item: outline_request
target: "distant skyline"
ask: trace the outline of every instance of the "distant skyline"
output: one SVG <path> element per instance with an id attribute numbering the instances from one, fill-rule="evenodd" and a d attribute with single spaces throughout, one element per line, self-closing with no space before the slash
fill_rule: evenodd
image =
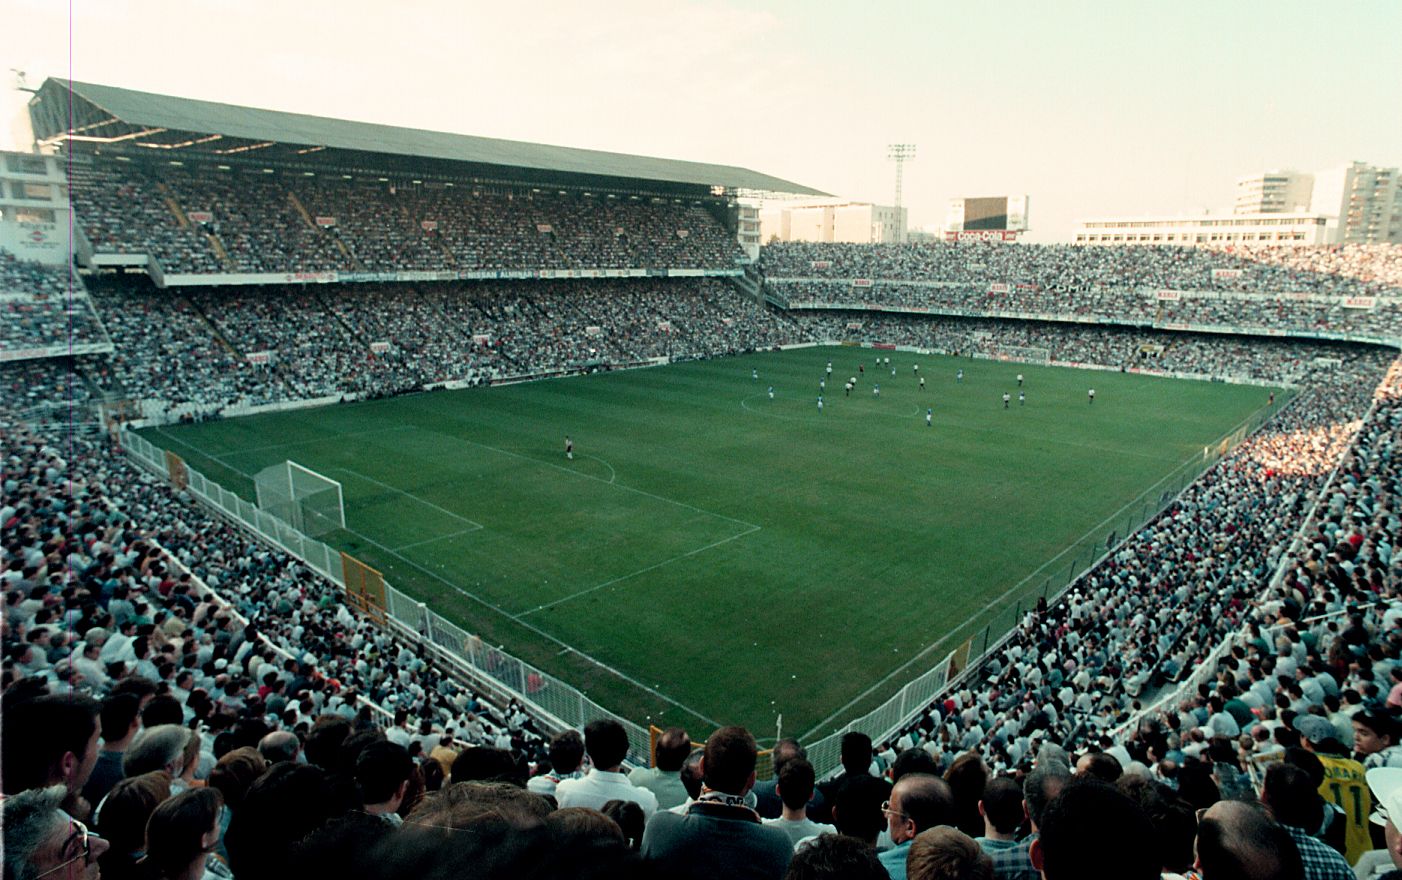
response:
<path id="1" fill-rule="evenodd" d="M 535 3 L 528 7 L 412 0 L 390 4 L 232 0 L 9 0 L 2 67 L 26 70 L 32 88 L 49 75 L 228 103 L 420 128 L 743 166 L 855 200 L 891 204 L 895 179 L 886 144 L 917 143 L 917 157 L 905 165 L 903 197 L 913 227 L 941 224 L 951 197 L 1030 194 L 1032 241 L 1066 241 L 1079 218 L 1230 210 L 1235 178 L 1275 167 L 1314 172 L 1355 160 L 1391 167 L 1402 164 L 1402 2 L 1180 2 L 1168 6 L 1097 1 L 914 4 L 661 2 Z M 27 96 L 6 85 L 0 97 L 0 144 L 11 148 Z"/>

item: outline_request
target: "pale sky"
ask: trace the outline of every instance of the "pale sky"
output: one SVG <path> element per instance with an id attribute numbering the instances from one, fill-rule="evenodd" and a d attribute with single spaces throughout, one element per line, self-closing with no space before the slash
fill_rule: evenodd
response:
<path id="1" fill-rule="evenodd" d="M 0 68 L 22 68 L 34 87 L 50 75 L 206 100 L 429 129 L 745 166 L 849 198 L 890 204 L 895 171 L 885 154 L 889 142 L 917 143 L 917 158 L 906 165 L 904 195 L 913 226 L 942 223 L 949 197 L 1029 193 L 1033 241 L 1065 241 L 1081 217 L 1184 212 L 1230 207 L 1235 177 L 1278 166 L 1313 171 L 1355 160 L 1402 166 L 1402 0 L 1252 0 L 927 2 L 615 0 L 528 3 L 427 0 L 371 3 L 360 0 L 4 0 L 6 35 L 0 42 Z M 26 99 L 1 74 L 0 145 L 13 146 L 12 126 Z"/>

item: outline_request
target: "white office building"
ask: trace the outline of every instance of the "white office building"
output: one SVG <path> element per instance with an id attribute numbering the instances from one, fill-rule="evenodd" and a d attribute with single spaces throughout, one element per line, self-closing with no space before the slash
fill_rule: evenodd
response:
<path id="1" fill-rule="evenodd" d="M 1344 243 L 1402 243 L 1402 190 L 1399 186 L 1399 169 L 1373 166 L 1359 161 L 1316 173 L 1310 211 L 1337 217 L 1339 229 L 1338 240 Z"/>
<path id="2" fill-rule="evenodd" d="M 1314 176 L 1305 172 L 1276 169 L 1247 176 L 1237 179 L 1234 213 L 1241 215 L 1273 213 L 1306 212 L 1310 210 Z"/>
<path id="3" fill-rule="evenodd" d="M 767 206 L 760 213 L 762 240 L 858 243 L 904 243 L 908 210 L 868 203 L 827 201 Z"/>
<path id="4" fill-rule="evenodd" d="M 1227 245 L 1306 245 L 1334 243 L 1336 228 L 1331 217 L 1309 212 L 1290 212 L 1177 217 L 1151 216 L 1081 221 L 1072 240 L 1077 245 L 1097 246 L 1152 245 L 1222 246 Z"/>

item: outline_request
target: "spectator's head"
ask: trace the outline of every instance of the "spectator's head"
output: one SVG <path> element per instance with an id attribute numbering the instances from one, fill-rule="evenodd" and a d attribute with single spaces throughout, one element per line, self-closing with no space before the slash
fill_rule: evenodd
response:
<path id="1" fill-rule="evenodd" d="M 123 759 L 123 772 L 127 777 L 157 770 L 163 770 L 178 778 L 186 767 L 186 749 L 191 741 L 192 731 L 178 725 L 168 724 L 144 729 L 135 739 L 127 750 Z"/>
<path id="2" fill-rule="evenodd" d="M 842 737 L 840 748 L 841 762 L 845 772 L 853 774 L 865 774 L 869 773 L 872 760 L 872 741 L 868 735 L 854 731 L 846 734 Z"/>
<path id="3" fill-rule="evenodd" d="M 243 807 L 233 813 L 225 838 L 225 846 L 234 876 L 281 876 L 293 844 L 350 805 L 339 798 L 325 771 L 316 766 L 285 762 L 272 766 L 250 786 L 245 795 Z"/>
<path id="4" fill-rule="evenodd" d="M 812 797 L 815 785 L 815 772 L 811 764 L 804 758 L 793 758 L 785 761 L 779 772 L 776 788 L 784 806 L 792 810 L 804 809 Z"/>
<path id="5" fill-rule="evenodd" d="M 1320 797 L 1317 786 L 1306 769 L 1289 763 L 1272 764 L 1267 771 L 1260 796 L 1261 802 L 1269 808 L 1276 821 L 1292 827 L 1310 829 L 1317 825 L 1320 814 Z"/>
<path id="6" fill-rule="evenodd" d="M 511 752 L 500 748 L 480 747 L 467 747 L 454 758 L 449 775 L 453 783 L 470 782 L 505 782 L 524 788 L 526 780 L 524 771 Z"/>
<path id="7" fill-rule="evenodd" d="M 1098 875 L 1106 865 L 1114 865 L 1117 877 L 1127 880 L 1157 880 L 1161 873 L 1153 827 L 1139 806 L 1111 786 L 1097 780 L 1083 780 L 1067 786 L 1059 796 L 1049 804 L 1042 818 L 1039 837 L 1031 843 L 1031 859 L 1046 880 L 1070 880 Z"/>
<path id="8" fill-rule="evenodd" d="M 630 849 L 636 850 L 640 849 L 642 836 L 645 830 L 646 815 L 642 807 L 636 801 L 613 799 L 604 803 L 600 808 L 600 812 L 617 823 L 628 843 Z"/>
<path id="9" fill-rule="evenodd" d="M 81 791 L 97 761 L 100 730 L 98 719 L 100 708 L 96 701 L 81 695 L 46 695 L 6 705 L 4 709 L 0 745 L 0 769 L 5 794 L 16 794 L 24 790 L 62 784 L 71 792 Z"/>
<path id="10" fill-rule="evenodd" d="M 1059 796 L 1072 777 L 1066 765 L 1055 762 L 1040 763 L 1026 776 L 1023 789 L 1024 805 L 1031 827 L 1035 831 L 1040 829 L 1043 816 L 1048 805 L 1052 800 Z"/>
<path id="11" fill-rule="evenodd" d="M 994 880 L 992 859 L 982 851 L 977 842 L 956 828 L 941 826 L 922 831 L 912 841 L 907 857 L 907 877 L 911 880 Z"/>
<path id="12" fill-rule="evenodd" d="M 1361 755 L 1370 755 L 1378 753 L 1398 743 L 1397 724 L 1392 717 L 1383 713 L 1362 711 L 1353 715 L 1352 720 L 1354 735 L 1354 750 Z"/>
<path id="13" fill-rule="evenodd" d="M 548 748 L 548 758 L 553 771 L 563 776 L 577 771 L 582 764 L 585 753 L 584 740 L 578 731 L 571 729 L 565 729 L 551 738 Z"/>
<path id="14" fill-rule="evenodd" d="M 891 782 L 897 782 L 905 775 L 912 773 L 921 773 L 931 775 L 939 775 L 939 765 L 935 760 L 925 749 L 916 747 L 908 749 L 900 753 L 896 758 L 891 767 Z"/>
<path id="15" fill-rule="evenodd" d="M 1203 880 L 1302 880 L 1304 874 L 1299 852 L 1289 832 L 1254 804 L 1231 800 L 1217 803 L 1207 809 L 1198 825 L 1196 845 L 1196 866 Z"/>
<path id="16" fill-rule="evenodd" d="M 920 832 L 954 822 L 954 796 L 949 783 L 937 776 L 926 774 L 907 774 L 892 788 L 888 805 L 884 809 L 892 842 L 898 844 L 912 839 Z"/>
<path id="17" fill-rule="evenodd" d="M 140 729 L 141 701 L 139 697 L 133 694 L 116 694 L 103 701 L 100 712 L 100 716 L 104 745 L 110 746 L 133 735 Z"/>
<path id="18" fill-rule="evenodd" d="M 184 720 L 183 708 L 180 703 L 175 697 L 168 694 L 154 696 L 147 702 L 141 712 L 141 723 L 144 729 L 166 724 L 181 725 Z"/>
<path id="19" fill-rule="evenodd" d="M 1023 794 L 1021 786 L 1013 779 L 1008 777 L 994 777 L 986 785 L 978 808 L 989 829 L 1001 835 L 1010 835 L 1016 832 L 1024 817 Z"/>
<path id="20" fill-rule="evenodd" d="M 689 735 L 683 728 L 673 727 L 664 731 L 657 740 L 654 751 L 654 761 L 657 769 L 666 772 L 678 772 L 692 747 Z"/>
<path id="21" fill-rule="evenodd" d="M 285 761 L 296 761 L 301 751 L 301 743 L 296 734 L 289 731 L 274 731 L 265 735 L 258 741 L 257 750 L 269 765 Z"/>
<path id="22" fill-rule="evenodd" d="M 552 810 L 549 801 L 512 784 L 497 782 L 490 783 L 468 782 L 453 784 L 425 796 L 409 813 L 405 823 L 440 829 L 466 829 L 488 824 L 503 824 L 521 828 L 537 827 Z"/>
<path id="23" fill-rule="evenodd" d="M 795 851 L 784 880 L 888 880 L 888 872 L 877 857 L 873 846 L 857 838 L 841 834 L 821 834 Z"/>
<path id="24" fill-rule="evenodd" d="M 154 808 L 171 797 L 171 776 L 162 770 L 120 780 L 109 793 L 100 812 L 100 819 L 96 831 L 112 844 L 112 856 L 124 856 L 144 850 L 146 826 Z"/>
<path id="25" fill-rule="evenodd" d="M 744 727 L 732 726 L 720 728 L 709 737 L 705 746 L 701 768 L 705 788 L 731 795 L 744 795 L 754 785 L 757 756 L 757 746 L 752 735 Z"/>
<path id="26" fill-rule="evenodd" d="M 702 792 L 703 781 L 702 772 L 702 761 L 704 757 L 704 749 L 699 748 L 693 750 L 688 756 L 679 772 L 679 777 L 689 797 L 693 800 L 699 798 Z"/>
<path id="27" fill-rule="evenodd" d="M 24 790 L 0 802 L 0 820 L 4 827 L 3 873 L 6 880 L 97 880 L 99 873 L 98 859 L 108 850 L 108 842 L 94 834 L 90 835 L 85 826 L 68 816 L 60 807 L 69 793 L 68 787 L 62 784 Z"/>
<path id="28" fill-rule="evenodd" d="M 771 758 L 774 778 L 778 779 L 783 763 L 794 758 L 807 758 L 806 749 L 795 739 L 786 736 L 777 742 L 771 753 Z"/>
<path id="29" fill-rule="evenodd" d="M 161 877 L 174 878 L 184 875 L 196 862 L 202 867 L 205 858 L 219 841 L 221 826 L 220 817 L 224 802 L 218 790 L 208 787 L 191 789 L 165 801 L 155 808 L 147 825 L 146 838 L 147 859 Z"/>
<path id="30" fill-rule="evenodd" d="M 558 847 L 610 845 L 626 846 L 628 842 L 622 829 L 615 821 L 599 810 L 582 807 L 572 807 L 556 810 L 548 815 L 544 821 L 554 844 Z"/>
<path id="31" fill-rule="evenodd" d="M 887 826 L 887 819 L 882 810 L 883 802 L 888 797 L 888 787 L 884 781 L 874 777 L 858 775 L 844 782 L 838 789 L 832 809 L 833 823 L 840 834 L 853 836 L 874 847 L 881 830 Z"/>
<path id="32" fill-rule="evenodd" d="M 339 765 L 339 755 L 342 744 L 352 734 L 352 726 L 349 720 L 337 715 L 324 715 L 316 719 L 308 734 L 304 748 L 307 762 L 329 771 L 335 771 Z"/>
<path id="33" fill-rule="evenodd" d="M 228 809 L 237 810 L 242 803 L 248 788 L 266 771 L 270 764 L 258 750 L 247 746 L 234 749 L 220 757 L 209 776 L 208 785 L 219 790 Z"/>
<path id="34" fill-rule="evenodd" d="M 613 719 L 596 719 L 585 726 L 584 734 L 585 748 L 594 767 L 601 771 L 618 772 L 630 749 L 626 730 L 621 723 Z"/>
<path id="35" fill-rule="evenodd" d="M 1102 751 L 1092 751 L 1081 757 L 1077 762 L 1075 776 L 1080 777 L 1092 777 L 1111 784 L 1115 783 L 1120 777 L 1123 771 L 1120 761 L 1112 755 Z"/>
<path id="36" fill-rule="evenodd" d="M 392 812 L 398 809 L 404 798 L 414 767 L 413 760 L 403 746 L 386 741 L 369 744 L 361 752 L 356 762 L 355 777 L 360 787 L 362 803 L 369 812 Z"/>

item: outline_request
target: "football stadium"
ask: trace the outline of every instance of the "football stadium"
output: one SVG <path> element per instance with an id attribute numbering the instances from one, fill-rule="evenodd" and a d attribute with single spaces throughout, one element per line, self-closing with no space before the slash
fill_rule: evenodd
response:
<path id="1" fill-rule="evenodd" d="M 226 855 L 237 876 L 280 875 L 299 859 L 354 859 L 374 842 L 352 823 L 288 856 L 284 827 L 311 834 L 336 815 L 291 774 L 336 765 L 353 777 L 366 814 L 428 810 L 424 825 L 454 826 L 448 784 L 484 779 L 568 801 L 586 746 L 593 766 L 656 781 L 705 744 L 704 787 L 665 804 L 661 782 L 644 813 L 719 794 L 744 801 L 715 775 L 742 726 L 761 781 L 745 807 L 778 822 L 776 788 L 819 790 L 852 811 L 868 764 L 886 776 L 880 846 L 903 845 L 899 826 L 953 825 L 978 838 L 999 778 L 1031 786 L 1052 773 L 1142 777 L 1176 799 L 1140 803 L 1155 818 L 1293 784 L 1348 830 L 1347 860 L 1368 849 L 1363 770 L 1400 766 L 1396 441 L 1402 428 L 1402 245 L 1289 242 L 1091 247 L 958 237 L 903 245 L 759 240 L 755 200 L 826 196 L 814 187 L 745 168 L 351 122 L 50 77 L 28 101 L 36 152 L 0 154 L 0 370 L 5 416 L 5 794 L 53 790 L 71 724 L 128 751 L 98 763 L 102 820 L 124 814 L 147 770 L 233 808 Z M 902 814 L 889 785 L 905 771 L 944 777 L 953 788 L 946 822 Z M 155 846 L 165 798 L 156 796 L 123 853 Z M 1300 744 L 1335 787 L 1276 772 Z M 506 826 L 535 809 L 497 793 Z M 902 788 L 909 812 L 935 809 Z"/>

